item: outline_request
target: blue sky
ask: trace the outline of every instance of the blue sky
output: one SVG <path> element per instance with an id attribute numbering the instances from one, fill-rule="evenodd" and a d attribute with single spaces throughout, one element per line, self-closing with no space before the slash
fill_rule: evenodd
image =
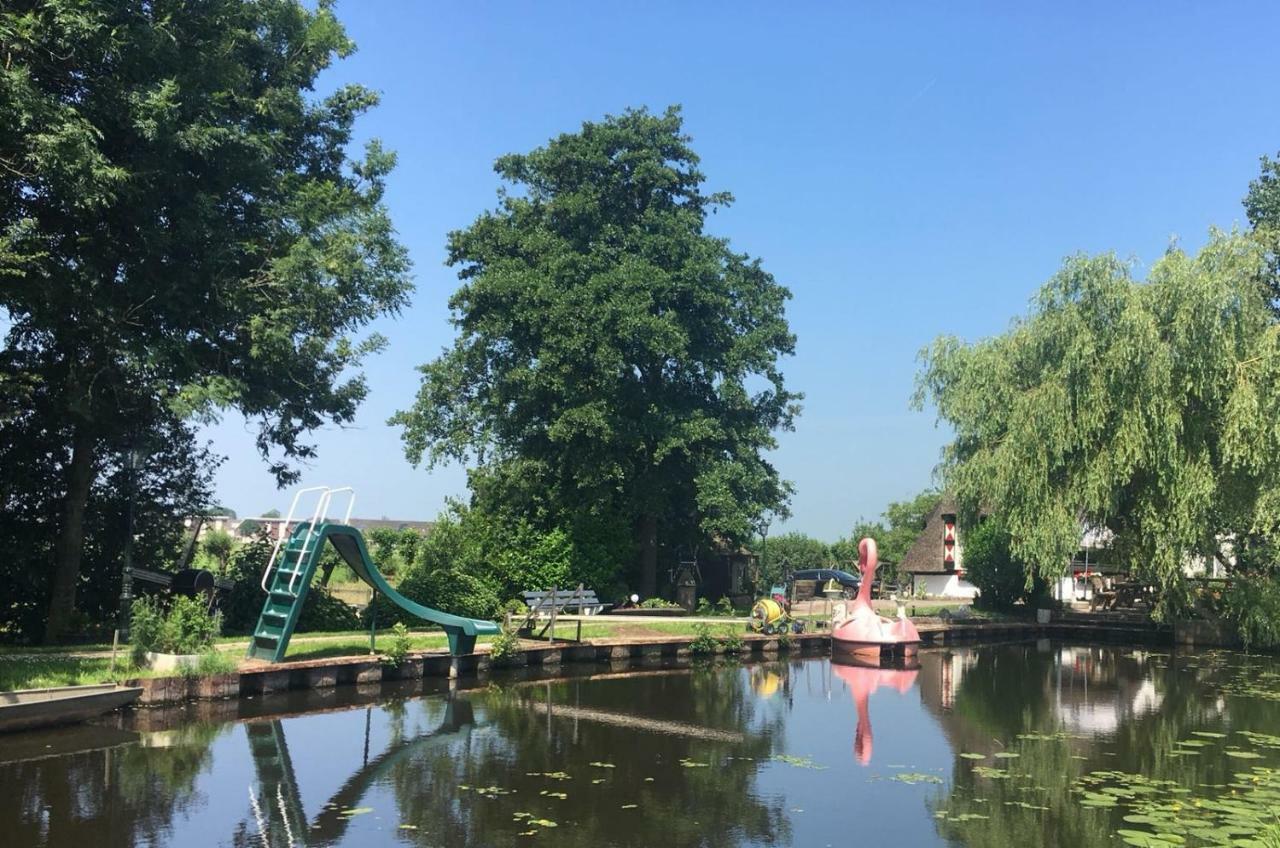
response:
<path id="1" fill-rule="evenodd" d="M 453 339 L 445 302 L 458 283 L 444 262 L 445 236 L 496 203 L 492 160 L 627 107 L 681 105 L 711 190 L 730 190 L 738 202 L 712 219 L 713 230 L 756 257 L 795 295 L 788 308 L 798 353 L 783 365 L 790 384 L 807 395 L 796 433 L 783 434 L 775 464 L 796 486 L 792 520 L 771 533 L 794 529 L 831 539 L 929 484 L 947 433 L 909 405 L 919 350 L 940 333 L 975 339 L 1002 331 L 1068 253 L 1110 251 L 1135 260 L 1139 274 L 1175 240 L 1194 250 L 1210 228 L 1244 222 L 1240 201 L 1262 155 L 1280 151 L 1280 72 L 1274 42 L 1280 7 L 1273 3 L 869 4 L 664 3 L 601 5 L 582 3 L 424 3 L 347 1 L 337 11 L 360 50 L 323 76 L 324 88 L 355 80 L 382 92 L 383 104 L 358 125 L 362 138 L 375 136 L 400 154 L 387 202 L 416 268 L 412 308 L 375 326 L 391 343 L 364 367 L 371 391 L 354 427 L 318 432 L 319 458 L 304 470 L 303 484 L 355 485 L 360 516 L 422 519 L 436 515 L 447 497 L 466 493 L 462 468 L 412 469 L 385 419 L 411 402 L 418 384 L 415 366 L 432 358 Z M 227 459 L 217 478 L 217 497 L 243 515 L 287 506 L 288 493 L 276 491 L 242 418 L 230 416 L 206 432 Z"/>

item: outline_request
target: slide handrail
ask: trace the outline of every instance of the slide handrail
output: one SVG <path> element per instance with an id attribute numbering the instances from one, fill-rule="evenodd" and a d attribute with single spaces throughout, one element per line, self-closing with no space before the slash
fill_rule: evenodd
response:
<path id="1" fill-rule="evenodd" d="M 286 530 L 292 525 L 297 506 L 303 495 L 310 492 L 323 491 L 328 491 L 330 487 L 324 486 L 302 488 L 296 492 L 289 509 L 282 530 Z M 284 539 L 284 533 L 278 532 L 271 556 L 262 577 L 261 587 L 264 592 L 268 591 L 268 579 L 272 569 L 276 562 Z M 317 511 L 321 504 L 317 503 Z M 324 500 L 322 495 L 320 501 Z"/>

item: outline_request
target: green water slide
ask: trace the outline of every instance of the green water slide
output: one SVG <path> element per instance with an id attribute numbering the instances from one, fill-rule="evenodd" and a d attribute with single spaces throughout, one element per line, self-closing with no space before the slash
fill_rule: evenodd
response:
<path id="1" fill-rule="evenodd" d="M 492 622 L 460 617 L 416 603 L 400 594 L 387 583 L 370 556 L 361 532 L 348 524 L 324 521 L 314 523 L 304 521 L 295 526 L 262 580 L 267 596 L 250 644 L 248 656 L 277 663 L 284 658 L 290 638 L 296 626 L 312 582 L 320 566 L 321 555 L 327 542 L 333 547 L 357 576 L 391 601 L 414 616 L 441 627 L 446 633 L 451 653 L 456 656 L 473 653 L 477 635 L 499 633 L 498 625 Z"/>

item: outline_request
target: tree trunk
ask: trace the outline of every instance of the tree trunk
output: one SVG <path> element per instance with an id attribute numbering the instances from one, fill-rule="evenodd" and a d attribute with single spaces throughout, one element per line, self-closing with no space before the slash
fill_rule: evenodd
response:
<path id="1" fill-rule="evenodd" d="M 74 612 L 83 550 L 84 520 L 87 503 L 94 474 L 94 450 L 96 441 L 87 422 L 79 421 L 74 427 L 71 459 L 67 473 L 67 487 L 63 523 L 55 546 L 52 587 L 48 618 L 44 638 L 46 644 L 55 643 L 65 635 Z"/>
<path id="2" fill-rule="evenodd" d="M 640 517 L 638 527 L 638 537 L 641 577 L 640 594 L 642 599 L 657 597 L 657 517 L 651 514 L 645 514 Z"/>

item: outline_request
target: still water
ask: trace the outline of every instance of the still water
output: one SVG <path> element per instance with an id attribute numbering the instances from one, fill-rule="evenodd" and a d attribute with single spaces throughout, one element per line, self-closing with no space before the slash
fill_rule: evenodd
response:
<path id="1" fill-rule="evenodd" d="M 1158 832 L 1189 845 L 1229 844 L 1258 834 L 1280 807 L 1280 662 L 1226 652 L 1180 654 L 1128 648 L 1072 646 L 1043 642 L 926 651 L 914 671 L 854 668 L 820 658 L 738 665 L 636 668 L 603 672 L 566 666 L 567 677 L 495 680 L 459 690 L 431 682 L 410 689 L 338 690 L 316 696 L 222 706 L 237 712 L 233 720 L 200 720 L 194 708 L 171 714 L 139 712 L 104 725 L 0 738 L 0 846 L 101 846 L 562 846 L 1139 845 Z"/>

